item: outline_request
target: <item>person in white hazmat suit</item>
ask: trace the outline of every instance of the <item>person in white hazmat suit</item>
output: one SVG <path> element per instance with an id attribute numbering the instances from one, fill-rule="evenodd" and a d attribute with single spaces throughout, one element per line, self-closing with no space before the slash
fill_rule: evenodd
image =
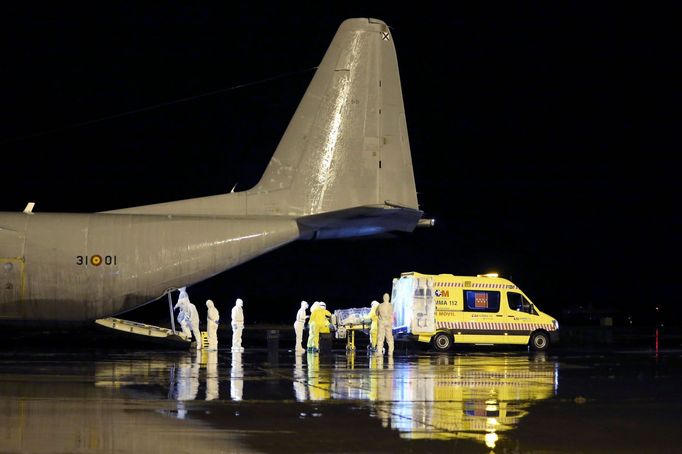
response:
<path id="1" fill-rule="evenodd" d="M 381 356 L 384 344 L 384 340 L 386 340 L 388 347 L 388 355 L 392 356 L 394 348 L 394 341 L 392 332 L 393 316 L 393 307 L 387 292 L 383 296 L 383 302 L 377 307 L 378 329 L 377 342 L 376 347 L 377 351 Z"/>
<path id="2" fill-rule="evenodd" d="M 296 353 L 302 353 L 306 351 L 302 344 L 303 334 L 305 323 L 308 316 L 306 313 L 306 309 L 308 308 L 308 303 L 305 301 L 301 301 L 301 306 L 297 313 L 295 322 L 294 327 L 296 338 L 296 345 L 295 349 Z"/>
<path id="3" fill-rule="evenodd" d="M 194 339 L 196 343 L 196 349 L 199 350 L 202 348 L 202 339 L 200 329 L 200 320 L 198 312 L 196 307 L 190 300 L 186 291 L 183 286 L 179 299 L 184 300 L 185 311 L 189 316 L 189 326 L 193 334 Z"/>
<path id="4" fill-rule="evenodd" d="M 243 300 L 238 297 L 231 312 L 231 326 L 233 331 L 232 342 L 232 352 L 243 352 L 244 350 L 242 346 L 242 331 L 244 327 Z"/>
<path id="5" fill-rule="evenodd" d="M 185 315 L 184 319 L 186 320 L 189 329 L 192 333 L 196 344 L 196 350 L 201 349 L 202 343 L 201 333 L 199 327 L 200 319 L 195 305 L 190 300 L 185 287 L 179 288 L 180 292 L 176 306 L 181 308 L 181 311 L 184 311 Z"/>
<path id="6" fill-rule="evenodd" d="M 208 345 L 208 349 L 212 351 L 217 350 L 218 346 L 218 342 L 217 331 L 219 324 L 219 318 L 220 320 L 219 312 L 215 306 L 213 301 L 209 299 L 206 301 L 207 311 L 207 325 Z"/>
<path id="7" fill-rule="evenodd" d="M 379 305 L 379 301 L 373 300 L 370 307 L 370 311 L 365 322 L 370 321 L 370 341 L 368 347 L 368 351 L 371 353 L 376 351 L 378 330 L 378 321 L 377 310 Z"/>
<path id="8" fill-rule="evenodd" d="M 306 345 L 307 347 L 307 351 L 312 351 L 314 344 L 314 340 L 313 340 L 316 335 L 316 330 L 318 329 L 316 325 L 313 320 L 309 320 L 308 325 L 308 336 Z M 310 308 L 310 314 L 312 315 L 315 310 L 319 307 L 319 302 L 315 301 Z"/>
<path id="9" fill-rule="evenodd" d="M 189 325 L 190 324 L 189 315 L 185 310 L 184 300 L 179 299 L 173 309 L 180 309 L 177 316 L 177 320 L 180 325 L 181 331 L 184 337 L 191 340 L 192 334 Z"/>

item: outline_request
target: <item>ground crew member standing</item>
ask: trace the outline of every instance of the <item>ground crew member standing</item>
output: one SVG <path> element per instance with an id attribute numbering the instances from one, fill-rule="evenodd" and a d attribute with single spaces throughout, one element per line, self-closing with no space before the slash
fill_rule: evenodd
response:
<path id="1" fill-rule="evenodd" d="M 388 355 L 392 356 L 394 348 L 394 341 L 392 332 L 393 316 L 393 308 L 388 293 L 383 294 L 383 302 L 377 307 L 378 327 L 378 335 L 376 349 L 381 355 L 385 339 L 388 345 Z"/>
<path id="2" fill-rule="evenodd" d="M 212 300 L 206 300 L 207 312 L 207 325 L 208 345 L 208 349 L 213 351 L 217 350 L 218 344 L 217 330 L 218 328 L 220 318 L 219 313 Z"/>
<path id="3" fill-rule="evenodd" d="M 308 308 L 308 303 L 305 301 L 301 301 L 301 306 L 297 313 L 296 318 L 294 325 L 295 332 L 296 338 L 296 342 L 295 351 L 299 353 L 306 352 L 302 345 L 302 339 L 305 322 L 308 317 L 306 313 L 306 309 Z"/>
<path id="4" fill-rule="evenodd" d="M 235 303 L 235 305 L 232 309 L 231 314 L 231 326 L 233 331 L 232 344 L 232 352 L 243 352 L 244 350 L 242 346 L 242 331 L 244 327 L 243 303 L 242 299 L 238 298 Z"/>
<path id="5" fill-rule="evenodd" d="M 312 317 L 313 313 L 317 310 L 319 306 L 319 302 L 315 301 L 310 308 L 310 315 L 308 325 L 307 351 L 311 352 L 314 345 L 314 338 L 319 334 L 317 330 L 318 328 L 315 321 Z"/>

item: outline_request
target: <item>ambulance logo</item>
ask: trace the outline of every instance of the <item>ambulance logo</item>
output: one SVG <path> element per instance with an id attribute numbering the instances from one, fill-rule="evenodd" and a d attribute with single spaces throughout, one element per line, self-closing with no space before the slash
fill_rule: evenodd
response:
<path id="1" fill-rule="evenodd" d="M 449 297 L 449 290 L 446 290 L 436 289 L 434 293 L 436 297 Z"/>
<path id="2" fill-rule="evenodd" d="M 478 309 L 483 309 L 488 308 L 488 294 L 486 293 L 475 293 L 475 296 L 474 307 Z"/>

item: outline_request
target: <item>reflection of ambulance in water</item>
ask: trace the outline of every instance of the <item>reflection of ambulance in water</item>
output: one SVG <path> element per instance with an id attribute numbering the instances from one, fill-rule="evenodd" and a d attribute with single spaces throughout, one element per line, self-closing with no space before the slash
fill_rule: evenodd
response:
<path id="1" fill-rule="evenodd" d="M 548 349 L 550 344 L 559 341 L 559 324 L 554 318 L 540 311 L 515 284 L 496 275 L 456 276 L 450 274 L 428 275 L 408 271 L 393 281 L 392 298 L 394 309 L 393 331 L 398 335 L 409 335 L 421 342 L 430 342 L 437 351 L 448 351 L 453 343 L 472 344 L 508 344 L 529 345 L 533 350 L 542 351 Z"/>

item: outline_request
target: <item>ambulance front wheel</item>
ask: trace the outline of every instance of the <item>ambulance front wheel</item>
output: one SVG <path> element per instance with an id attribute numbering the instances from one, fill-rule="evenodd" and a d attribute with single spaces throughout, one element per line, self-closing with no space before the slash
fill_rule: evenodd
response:
<path id="1" fill-rule="evenodd" d="M 532 335 L 530 342 L 530 346 L 532 350 L 537 351 L 546 351 L 549 347 L 550 342 L 549 341 L 549 337 L 547 333 L 539 331 Z"/>
<path id="2" fill-rule="evenodd" d="M 453 342 L 452 337 L 448 333 L 440 332 L 433 336 L 432 340 L 432 344 L 435 350 L 441 352 L 445 352 L 449 350 L 452 346 Z"/>

